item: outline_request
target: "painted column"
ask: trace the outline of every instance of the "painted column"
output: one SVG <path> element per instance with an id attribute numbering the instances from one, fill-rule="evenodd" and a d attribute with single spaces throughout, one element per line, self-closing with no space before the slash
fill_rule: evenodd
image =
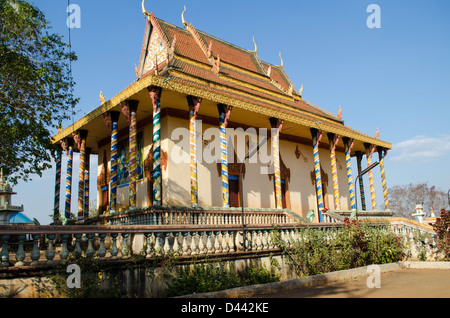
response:
<path id="1" fill-rule="evenodd" d="M 137 115 L 138 101 L 134 100 L 129 100 L 128 103 L 130 123 L 129 130 L 129 158 L 130 162 L 129 169 L 130 176 L 129 187 L 129 202 L 130 209 L 136 208 L 136 190 L 137 168 Z"/>
<path id="2" fill-rule="evenodd" d="M 232 108 L 231 106 L 227 106 L 222 104 L 218 104 L 218 108 L 220 125 L 220 136 L 221 158 L 221 166 L 222 188 L 222 203 L 223 207 L 229 207 L 229 182 L 228 173 L 227 150 L 227 138 L 226 129 L 231 112 Z"/>
<path id="3" fill-rule="evenodd" d="M 353 138 L 351 141 L 349 138 L 345 137 L 343 139 L 345 147 L 346 164 L 347 174 L 348 185 L 349 189 L 350 199 L 351 210 L 356 209 L 356 205 L 354 188 L 353 181 L 351 163 L 351 151 L 353 147 Z"/>
<path id="4" fill-rule="evenodd" d="M 64 214 L 65 219 L 70 219 L 71 213 L 71 201 L 72 179 L 72 175 L 73 153 L 73 139 L 68 139 L 66 140 L 67 150 L 67 163 L 66 184 L 65 205 L 65 216 Z"/>
<path id="5" fill-rule="evenodd" d="M 361 204 L 362 210 L 366 210 L 365 194 L 363 181 L 362 177 L 360 178 L 359 179 L 359 184 L 361 200 Z M 362 170 L 361 163 L 363 154 L 359 151 L 357 151 L 355 152 L 357 158 L 357 162 L 358 176 L 361 172 Z"/>
<path id="6" fill-rule="evenodd" d="M 148 89 L 153 105 L 153 173 L 153 206 L 161 206 L 162 204 L 161 192 L 162 186 L 161 163 L 161 135 L 160 128 L 161 130 L 160 121 L 160 102 L 162 90 L 160 87 L 150 86 Z"/>
<path id="7" fill-rule="evenodd" d="M 383 193 L 385 208 L 385 210 L 389 210 L 389 202 L 388 197 L 386 180 L 385 175 L 384 160 L 387 154 L 387 149 L 381 148 L 383 147 L 378 147 L 377 150 L 378 150 L 380 166 L 381 177 Z"/>
<path id="8" fill-rule="evenodd" d="M 319 222 L 323 222 L 322 210 L 324 209 L 323 196 L 321 176 L 320 165 L 319 151 L 319 147 L 320 141 L 322 137 L 322 132 L 317 130 L 315 127 L 310 129 L 312 135 L 313 143 L 314 163 L 314 167 L 316 179 L 316 191 L 318 203 L 318 208 Z"/>
<path id="9" fill-rule="evenodd" d="M 60 208 L 60 198 L 61 176 L 61 164 L 62 150 L 58 149 L 55 156 L 56 167 L 55 180 L 54 202 L 54 214 L 53 219 L 55 223 L 59 220 Z"/>
<path id="10" fill-rule="evenodd" d="M 89 212 L 90 204 L 89 199 L 90 201 L 90 193 L 89 195 L 90 187 L 90 160 L 91 150 L 90 148 L 86 148 L 85 168 L 84 179 L 84 217 L 85 219 L 89 217 Z"/>
<path id="11" fill-rule="evenodd" d="M 191 206 L 195 207 L 198 206 L 198 190 L 197 169 L 197 165 L 196 144 L 197 140 L 196 135 L 196 121 L 199 109 L 202 100 L 203 99 L 191 96 L 187 96 L 187 100 L 189 108 L 189 120 L 190 142 L 190 170 L 191 192 Z"/>
<path id="12" fill-rule="evenodd" d="M 276 118 L 270 118 L 269 120 L 272 128 L 271 132 L 272 142 L 272 148 L 274 165 L 275 187 L 275 198 L 276 208 L 281 209 L 283 208 L 282 201 L 281 183 L 280 162 L 279 139 L 279 135 L 282 128 L 283 121 Z"/>
<path id="13" fill-rule="evenodd" d="M 110 111 L 111 127 L 111 170 L 110 193 L 110 212 L 112 213 L 116 211 L 117 205 L 117 172 L 118 150 L 117 140 L 118 136 L 118 122 L 120 113 L 117 111 Z"/>
<path id="14" fill-rule="evenodd" d="M 336 210 L 340 210 L 341 209 L 340 204 L 340 195 L 339 191 L 338 178 L 336 162 L 336 158 L 335 151 L 337 144 L 339 140 L 339 136 L 331 133 L 330 134 L 329 132 L 328 137 L 330 144 L 330 157 L 332 172 L 333 183 L 334 197 L 334 206 Z"/>
<path id="15" fill-rule="evenodd" d="M 370 191 L 371 195 L 372 209 L 375 210 L 377 209 L 376 204 L 376 198 L 374 185 L 373 172 L 371 169 L 368 173 L 369 177 Z M 366 143 L 364 145 L 366 149 L 366 153 L 367 165 L 368 168 L 371 164 L 372 154 L 373 154 L 375 150 L 375 146 L 374 146 L 370 144 Z"/>
<path id="16" fill-rule="evenodd" d="M 78 219 L 81 220 L 84 218 L 84 186 L 85 188 L 84 181 L 85 169 L 86 147 L 86 140 L 88 132 L 85 130 L 80 130 L 78 138 L 79 138 L 78 143 L 78 149 L 80 153 L 79 173 L 79 177 L 78 200 Z"/>

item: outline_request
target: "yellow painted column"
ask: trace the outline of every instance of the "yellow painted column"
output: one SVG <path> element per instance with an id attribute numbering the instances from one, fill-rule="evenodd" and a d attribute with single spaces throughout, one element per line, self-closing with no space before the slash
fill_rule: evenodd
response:
<path id="1" fill-rule="evenodd" d="M 130 209 L 136 208 L 136 196 L 137 162 L 137 115 L 138 101 L 134 100 L 130 100 L 126 102 L 128 103 L 129 129 L 129 172 L 130 176 L 129 187 L 129 203 Z"/>
<path id="2" fill-rule="evenodd" d="M 79 178 L 78 201 L 78 219 L 80 220 L 84 219 L 84 187 L 85 169 L 86 147 L 86 140 L 88 132 L 85 130 L 80 130 L 79 132 L 77 145 L 78 145 L 80 155 L 79 172 Z"/>
<path id="3" fill-rule="evenodd" d="M 353 141 L 346 137 L 343 138 L 345 149 L 346 162 L 347 176 L 348 184 L 350 197 L 350 201 L 351 209 L 356 209 L 355 191 L 353 181 L 352 171 L 351 164 L 351 151 L 353 147 Z"/>
<path id="4" fill-rule="evenodd" d="M 197 166 L 196 141 L 197 143 L 196 132 L 196 121 L 198 113 L 202 99 L 192 96 L 187 96 L 187 100 L 189 108 L 189 121 L 190 143 L 190 181 L 191 195 L 191 207 L 198 207 L 198 187 Z"/>
<path id="5" fill-rule="evenodd" d="M 339 140 L 339 136 L 331 133 L 329 133 L 328 136 L 330 147 L 330 157 L 332 172 L 333 183 L 333 187 L 334 193 L 333 191 L 334 199 L 334 206 L 336 210 L 340 210 L 341 209 L 340 204 L 340 197 L 338 179 L 336 160 L 336 156 L 335 151 L 337 144 Z"/>
<path id="6" fill-rule="evenodd" d="M 276 208 L 281 210 L 283 207 L 282 203 L 281 180 L 280 157 L 279 144 L 279 135 L 282 129 L 283 121 L 276 118 L 269 118 L 272 129 L 272 146 L 274 166 L 275 186 Z"/>
<path id="7" fill-rule="evenodd" d="M 378 147 L 377 150 L 378 150 L 380 166 L 381 179 L 382 183 L 383 194 L 384 200 L 385 210 L 389 210 L 389 201 L 388 197 L 386 179 L 385 175 L 384 160 L 387 154 L 387 149 L 381 148 L 383 147 Z"/>

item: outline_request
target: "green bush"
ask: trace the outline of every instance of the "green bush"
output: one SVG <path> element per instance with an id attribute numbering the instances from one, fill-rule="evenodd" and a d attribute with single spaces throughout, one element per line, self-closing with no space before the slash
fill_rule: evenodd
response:
<path id="1" fill-rule="evenodd" d="M 217 262 L 215 263 L 195 263 L 181 267 L 177 270 L 172 280 L 168 285 L 167 291 L 168 297 L 172 297 L 196 293 L 202 293 L 223 290 L 243 286 L 279 281 L 280 276 L 274 273 L 274 263 L 272 262 L 271 270 L 264 267 L 257 266 L 253 263 L 242 271 L 236 271 L 232 264 L 228 267 L 222 263 Z"/>
<path id="2" fill-rule="evenodd" d="M 437 235 L 437 247 L 439 252 L 443 254 L 445 260 L 450 260 L 450 211 L 446 211 L 445 209 L 441 209 L 441 215 L 437 220 L 433 227 Z"/>
<path id="3" fill-rule="evenodd" d="M 334 229 L 330 231 L 309 228 L 303 231 L 300 240 L 292 241 L 287 244 L 281 237 L 280 233 L 276 233 L 274 237 L 274 242 L 282 251 L 288 264 L 296 273 L 299 277 L 320 274 L 338 270 L 342 270 L 375 264 L 381 264 L 393 262 L 401 260 L 404 255 L 404 247 L 400 239 L 397 238 L 387 225 L 381 225 L 375 226 L 365 222 L 350 221 L 347 217 L 343 229 Z"/>

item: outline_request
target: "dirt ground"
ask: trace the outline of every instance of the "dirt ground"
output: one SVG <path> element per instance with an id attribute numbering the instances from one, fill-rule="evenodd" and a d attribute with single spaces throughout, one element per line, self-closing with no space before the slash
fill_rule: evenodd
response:
<path id="1" fill-rule="evenodd" d="M 401 270 L 381 273 L 380 280 L 380 288 L 368 288 L 367 281 L 367 276 L 362 276 L 342 282 L 338 282 L 325 285 L 299 289 L 291 291 L 259 295 L 260 298 L 450 298 L 450 270 L 440 269 L 403 269 Z"/>

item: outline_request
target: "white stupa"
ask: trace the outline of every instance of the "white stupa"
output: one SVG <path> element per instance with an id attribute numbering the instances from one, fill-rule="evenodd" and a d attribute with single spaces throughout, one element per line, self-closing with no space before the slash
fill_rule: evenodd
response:
<path id="1" fill-rule="evenodd" d="M 416 204 L 415 211 L 416 212 L 412 214 L 413 217 L 417 217 L 416 218 L 419 223 L 423 223 L 424 218 L 425 214 L 423 210 L 423 205 L 421 204 Z"/>
<path id="2" fill-rule="evenodd" d="M 23 214 L 24 209 L 23 205 L 17 206 L 12 205 L 11 197 L 16 194 L 8 183 L 3 177 L 3 168 L 0 171 L 0 225 L 6 225 L 14 223 L 33 223 L 33 221 Z"/>

